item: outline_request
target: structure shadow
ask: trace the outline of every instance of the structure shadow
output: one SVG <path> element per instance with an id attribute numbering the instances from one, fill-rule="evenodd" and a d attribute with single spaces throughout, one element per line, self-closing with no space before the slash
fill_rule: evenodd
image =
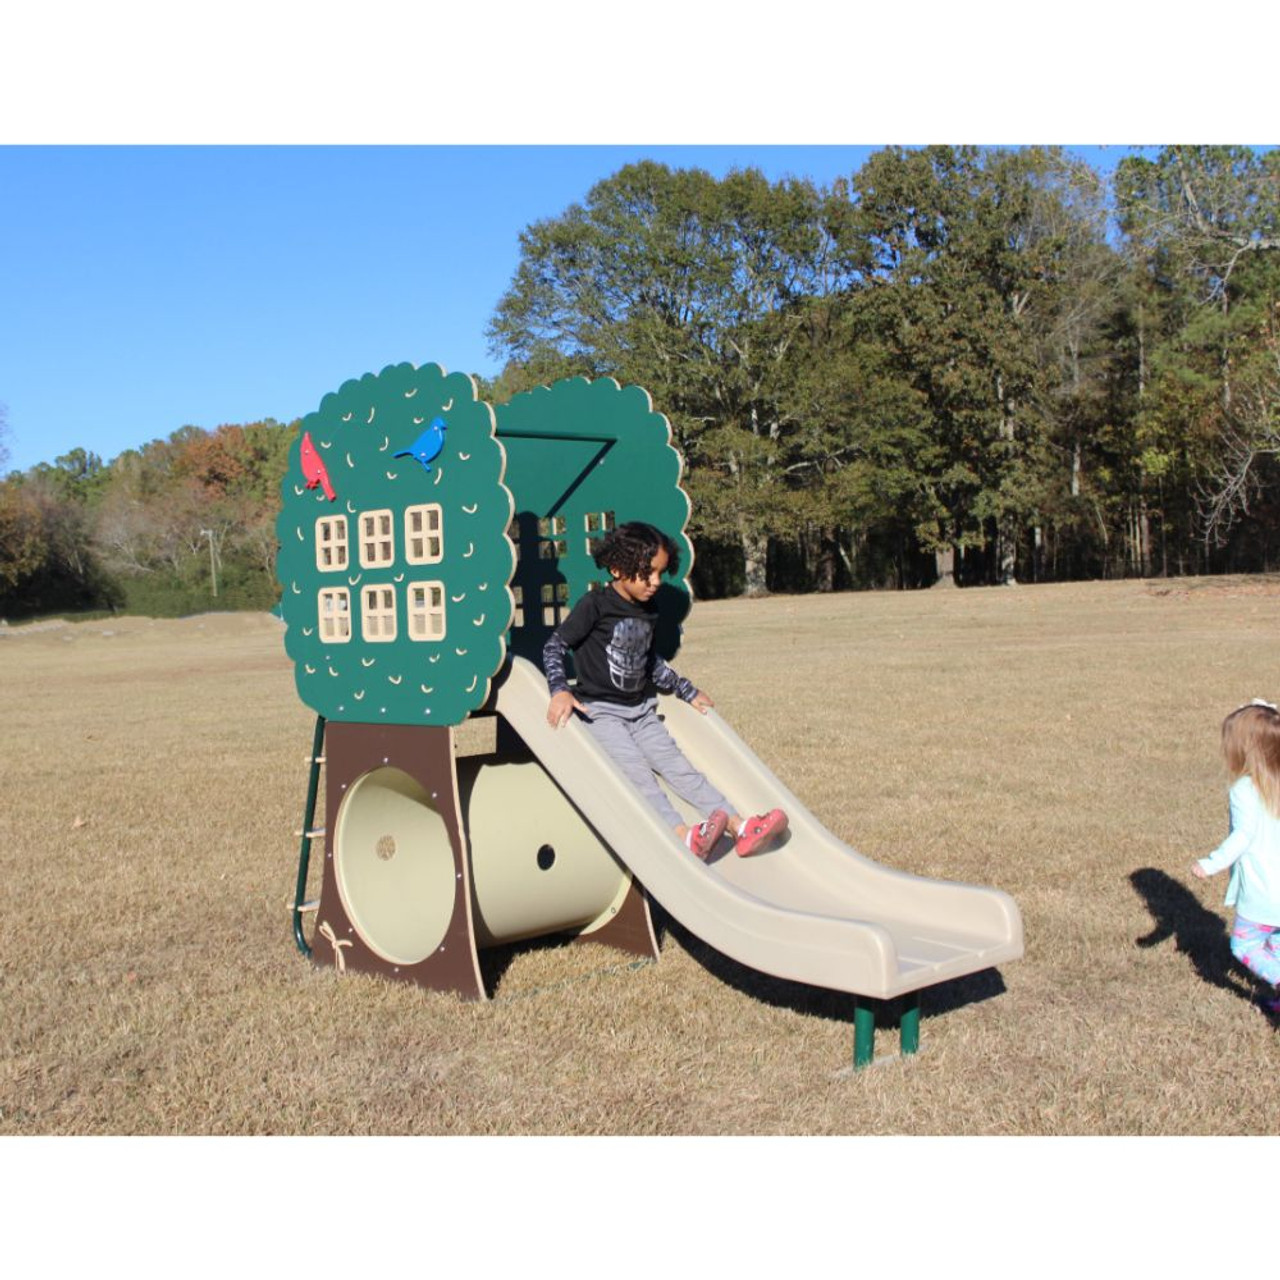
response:
<path id="1" fill-rule="evenodd" d="M 847 1023 L 853 1020 L 857 999 L 851 994 L 769 975 L 735 961 L 699 939 L 650 896 L 651 917 L 660 957 L 668 938 L 674 939 L 715 979 L 761 1002 L 806 1016 Z M 1006 993 L 1006 986 L 998 969 L 988 969 L 930 987 L 922 996 L 922 1013 L 932 1018 Z M 534 952 L 572 946 L 576 936 L 572 930 L 480 949 L 478 958 L 482 977 L 489 998 L 502 999 L 501 980 L 518 957 Z M 887 1001 L 881 1028 L 896 1028 L 901 1011 L 897 1001 Z M 618 966 L 635 967 L 646 962 L 619 951 Z"/>
<path id="2" fill-rule="evenodd" d="M 669 661 L 674 658 L 680 646 L 683 625 L 690 611 L 691 601 L 689 594 L 664 581 L 659 587 L 652 602 L 657 612 L 657 620 L 655 628 L 655 649 L 662 658 Z"/>
<path id="3" fill-rule="evenodd" d="M 853 1019 L 857 998 L 852 995 L 762 973 L 730 958 L 703 941 L 682 925 L 655 901 L 651 899 L 654 928 L 661 952 L 668 936 L 674 939 L 713 977 L 741 992 L 775 1007 L 785 1008 L 803 1015 L 848 1022 Z M 1003 994 L 1007 990 L 998 970 L 989 969 L 932 986 L 922 993 L 921 1010 L 926 1016 L 935 1016 Z M 897 1002 L 891 1001 L 887 1005 L 894 1011 L 885 1025 L 897 1025 Z"/>
<path id="4" fill-rule="evenodd" d="M 1237 965 L 1230 952 L 1228 927 L 1220 916 L 1204 907 L 1190 889 L 1166 873 L 1155 868 L 1141 868 L 1131 873 L 1129 879 L 1153 918 L 1154 926 L 1150 933 L 1135 939 L 1135 945 L 1146 950 L 1173 938 L 1176 952 L 1187 955 L 1201 980 L 1253 1002 L 1259 991 Z"/>
<path id="5" fill-rule="evenodd" d="M 498 1000 L 505 998 L 501 990 L 502 980 L 515 961 L 520 957 L 538 952 L 568 948 L 576 940 L 573 932 L 557 932 L 528 939 L 498 944 L 478 950 L 478 961 L 482 980 L 488 998 Z M 619 964 L 625 963 L 635 957 L 628 957 L 619 951 Z"/>

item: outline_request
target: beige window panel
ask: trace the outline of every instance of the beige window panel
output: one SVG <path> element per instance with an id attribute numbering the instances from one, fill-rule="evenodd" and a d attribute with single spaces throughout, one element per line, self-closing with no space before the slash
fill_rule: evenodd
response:
<path id="1" fill-rule="evenodd" d="M 397 638 L 397 614 L 394 588 L 388 584 L 361 586 L 361 631 L 363 640 L 373 643 L 391 642 Z"/>
<path id="2" fill-rule="evenodd" d="M 320 639 L 327 643 L 347 643 L 352 637 L 350 591 L 346 588 L 324 588 L 318 594 L 318 623 Z"/>
<path id="3" fill-rule="evenodd" d="M 567 525 L 565 517 L 558 516 L 540 518 L 538 522 L 539 548 L 539 556 L 543 559 L 561 559 L 567 554 L 568 544 L 566 539 Z"/>
<path id="4" fill-rule="evenodd" d="M 568 604 L 569 590 L 567 582 L 556 584 L 544 584 L 541 588 L 542 618 L 544 626 L 554 627 L 559 625 L 562 612 Z"/>
<path id="5" fill-rule="evenodd" d="M 347 568 L 349 561 L 347 521 L 345 515 L 320 517 L 317 521 L 315 539 L 317 569 L 322 572 L 338 572 Z"/>
<path id="6" fill-rule="evenodd" d="M 423 642 L 443 641 L 446 633 L 446 613 L 444 585 L 441 581 L 415 582 L 407 584 L 409 640 Z"/>
<path id="7" fill-rule="evenodd" d="M 615 513 L 611 511 L 587 513 L 584 517 L 584 523 L 586 534 L 586 547 L 588 555 L 594 557 L 605 534 L 613 530 L 616 525 Z"/>
<path id="8" fill-rule="evenodd" d="M 360 537 L 359 545 L 360 563 L 364 569 L 390 566 L 394 559 L 393 512 L 389 509 L 361 513 L 359 517 Z"/>
<path id="9" fill-rule="evenodd" d="M 421 565 L 439 563 L 443 558 L 442 507 L 438 504 L 424 504 L 407 507 L 405 511 L 405 558 L 410 565 Z"/>

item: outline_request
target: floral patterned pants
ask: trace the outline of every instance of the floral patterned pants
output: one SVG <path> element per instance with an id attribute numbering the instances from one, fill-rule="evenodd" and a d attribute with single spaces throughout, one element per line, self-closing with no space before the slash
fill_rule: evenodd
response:
<path id="1" fill-rule="evenodd" d="M 1230 943 L 1232 953 L 1241 964 L 1264 981 L 1274 986 L 1280 984 L 1280 927 L 1251 921 L 1237 914 L 1232 931 Z"/>

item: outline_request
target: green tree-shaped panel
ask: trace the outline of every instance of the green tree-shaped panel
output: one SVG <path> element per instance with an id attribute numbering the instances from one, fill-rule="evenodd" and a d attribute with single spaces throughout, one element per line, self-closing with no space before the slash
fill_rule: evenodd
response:
<path id="1" fill-rule="evenodd" d="M 511 495 L 503 483 L 505 460 L 489 405 L 478 400 L 470 377 L 404 362 L 347 382 L 302 421 L 299 439 L 291 447 L 277 532 L 281 547 L 277 563 L 288 652 L 302 701 L 330 720 L 376 723 L 454 725 L 486 701 L 490 680 L 504 662 L 511 615 L 514 551 L 506 532 L 512 516 Z"/>
<path id="2" fill-rule="evenodd" d="M 686 533 L 691 504 L 681 487 L 682 459 L 672 444 L 668 419 L 654 410 L 648 392 L 637 386 L 621 386 L 612 379 L 573 378 L 517 395 L 496 409 L 497 435 L 507 453 L 506 481 L 514 496 L 519 559 L 514 580 L 519 602 L 511 643 L 512 651 L 538 662 L 545 640 L 575 601 L 604 576 L 593 560 L 593 544 L 613 525 L 638 520 L 663 528 L 681 547 L 679 572 L 664 583 L 657 600 L 660 616 L 657 646 L 664 657 L 672 658 L 679 644 L 679 627 L 689 609 L 688 577 L 694 554 Z"/>

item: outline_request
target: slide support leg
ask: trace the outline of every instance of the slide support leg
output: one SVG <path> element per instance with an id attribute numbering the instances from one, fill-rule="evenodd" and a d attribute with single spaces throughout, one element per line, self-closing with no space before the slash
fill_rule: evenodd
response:
<path id="1" fill-rule="evenodd" d="M 855 1022 L 853 1068 L 859 1070 L 870 1065 L 874 1059 L 874 1043 L 877 1015 L 882 1001 L 859 997 L 855 1004 Z M 901 1056 L 917 1054 L 919 1047 L 920 995 L 918 990 L 901 997 L 899 1023 Z"/>
<path id="2" fill-rule="evenodd" d="M 870 1065 L 874 1057 L 874 1040 L 877 1002 L 858 998 L 855 1005 L 855 1023 L 853 1065 L 855 1071 Z"/>
<path id="3" fill-rule="evenodd" d="M 900 1051 L 903 1056 L 917 1053 L 919 1046 L 920 992 L 916 991 L 903 997 L 900 1019 Z"/>

